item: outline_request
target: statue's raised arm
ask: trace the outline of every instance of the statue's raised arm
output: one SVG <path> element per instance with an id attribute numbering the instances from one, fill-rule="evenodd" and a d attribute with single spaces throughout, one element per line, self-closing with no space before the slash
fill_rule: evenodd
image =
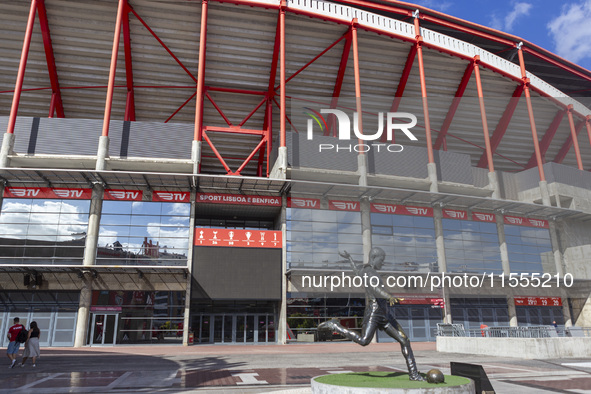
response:
<path id="1" fill-rule="evenodd" d="M 348 260 L 352 267 L 354 271 L 357 275 L 359 275 L 361 270 L 361 265 L 359 265 L 354 261 L 352 257 L 347 251 L 342 251 L 344 252 L 339 252 L 339 255 L 344 258 Z"/>

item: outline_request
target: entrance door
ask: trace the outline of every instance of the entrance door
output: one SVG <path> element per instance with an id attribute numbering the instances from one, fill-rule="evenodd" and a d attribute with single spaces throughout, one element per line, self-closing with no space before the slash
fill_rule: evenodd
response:
<path id="1" fill-rule="evenodd" d="M 275 320 L 273 315 L 263 314 L 210 314 L 197 316 L 199 329 L 195 334 L 196 343 L 262 343 L 275 342 Z"/>
<path id="2" fill-rule="evenodd" d="M 93 313 L 90 329 L 90 337 L 89 346 L 107 345 L 116 345 L 116 338 L 118 322 L 118 314 L 114 313 Z"/>

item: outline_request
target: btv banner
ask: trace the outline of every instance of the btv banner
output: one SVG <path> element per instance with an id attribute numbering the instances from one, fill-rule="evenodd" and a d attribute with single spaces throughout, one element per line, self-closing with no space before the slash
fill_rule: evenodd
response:
<path id="1" fill-rule="evenodd" d="M 281 231 L 265 230 L 226 229 L 213 228 L 195 228 L 194 246 L 238 247 L 265 248 L 282 248 L 282 235 Z"/>

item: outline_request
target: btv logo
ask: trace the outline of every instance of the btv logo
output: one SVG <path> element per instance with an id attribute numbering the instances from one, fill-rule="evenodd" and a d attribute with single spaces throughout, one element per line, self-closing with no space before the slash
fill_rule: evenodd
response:
<path id="1" fill-rule="evenodd" d="M 338 140 L 351 140 L 351 122 L 349 117 L 344 111 L 333 109 L 321 109 L 319 113 L 306 106 L 306 109 L 310 112 L 303 112 L 312 118 L 307 120 L 307 140 L 313 140 L 313 121 L 316 121 L 322 131 L 328 128 L 326 121 L 322 114 L 331 114 L 335 115 L 338 121 Z M 413 127 L 417 124 L 417 120 L 416 116 L 410 113 L 402 112 L 388 112 L 386 115 L 386 130 L 387 140 L 392 140 L 393 131 L 397 129 L 403 132 L 411 141 L 418 141 L 409 129 Z M 375 141 L 381 138 L 384 131 L 384 112 L 378 113 L 378 131 L 374 134 L 366 134 L 359 130 L 359 124 L 358 113 L 354 111 L 353 126 L 353 131 L 356 137 L 363 141 Z M 395 119 L 397 120 L 402 119 L 409 119 L 409 123 L 395 123 Z"/>

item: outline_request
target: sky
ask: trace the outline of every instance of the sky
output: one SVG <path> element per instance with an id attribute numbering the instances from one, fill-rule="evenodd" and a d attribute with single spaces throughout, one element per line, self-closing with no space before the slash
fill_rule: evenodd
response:
<path id="1" fill-rule="evenodd" d="M 591 70 L 591 0 L 442 0 L 407 0 L 408 2 L 420 5 L 472 22 L 499 30 L 517 36 L 552 52 L 574 63 Z"/>

